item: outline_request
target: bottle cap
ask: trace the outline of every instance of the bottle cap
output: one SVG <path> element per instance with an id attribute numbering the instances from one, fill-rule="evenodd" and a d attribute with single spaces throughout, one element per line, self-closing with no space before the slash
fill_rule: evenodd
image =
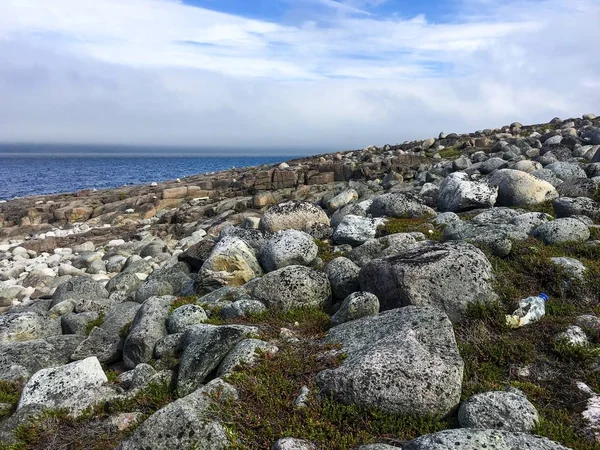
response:
<path id="1" fill-rule="evenodd" d="M 540 293 L 539 296 L 541 298 L 545 301 L 548 301 L 549 300 L 549 296 L 545 293 Z"/>

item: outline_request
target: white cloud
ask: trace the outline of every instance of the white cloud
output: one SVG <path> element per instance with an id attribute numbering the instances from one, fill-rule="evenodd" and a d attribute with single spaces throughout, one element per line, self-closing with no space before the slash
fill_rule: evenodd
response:
<path id="1" fill-rule="evenodd" d="M 454 23 L 435 24 L 420 16 L 409 20 L 378 18 L 360 12 L 381 1 L 365 0 L 355 1 L 311 0 L 332 6 L 327 25 L 304 22 L 282 24 L 253 20 L 184 5 L 175 0 L 19 0 L 0 4 L 0 140 L 74 142 L 94 142 L 277 147 L 352 148 L 432 135 L 440 131 L 468 131 L 516 120 L 523 122 L 548 120 L 555 115 L 578 115 L 600 105 L 599 81 L 600 63 L 593 49 L 599 37 L 600 5 L 594 0 L 560 0 L 489 2 L 466 0 Z"/>

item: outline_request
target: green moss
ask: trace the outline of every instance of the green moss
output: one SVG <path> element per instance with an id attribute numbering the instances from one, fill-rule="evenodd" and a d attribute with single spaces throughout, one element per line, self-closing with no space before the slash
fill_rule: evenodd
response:
<path id="1" fill-rule="evenodd" d="M 89 335 L 91 332 L 95 327 L 99 327 L 104 323 L 105 319 L 105 315 L 103 314 L 98 317 L 98 318 L 87 323 L 86 328 L 86 335 Z"/>
<path id="2" fill-rule="evenodd" d="M 256 366 L 232 373 L 227 380 L 239 389 L 240 401 L 230 401 L 220 404 L 217 411 L 228 425 L 228 433 L 232 440 L 234 449 L 250 449 L 269 448 L 275 441 L 283 436 L 292 436 L 314 442 L 321 448 L 336 449 L 353 448 L 361 444 L 373 442 L 408 440 L 422 434 L 438 431 L 449 426 L 447 422 L 433 418 L 418 418 L 392 415 L 379 411 L 344 405 L 326 397 L 319 401 L 312 395 L 305 408 L 294 408 L 293 403 L 301 387 L 307 385 L 314 393 L 315 387 L 314 376 L 320 371 L 337 366 L 342 358 L 336 352 L 326 351 L 336 349 L 326 347 L 314 341 L 304 341 L 300 343 L 284 345 L 276 355 L 260 357 Z"/>
<path id="3" fill-rule="evenodd" d="M 1 419 L 12 414 L 16 409 L 17 404 L 20 398 L 23 387 L 22 383 L 18 382 L 4 381 L 0 381 L 0 403 L 7 404 L 11 406 L 7 411 L 0 410 L 0 419 Z"/>
<path id="4" fill-rule="evenodd" d="M 195 304 L 198 298 L 198 296 L 189 296 L 185 297 L 179 297 L 173 301 L 170 307 L 170 313 L 171 313 L 176 309 L 182 306 L 189 304 Z"/>
<path id="5" fill-rule="evenodd" d="M 132 323 L 132 321 L 131 321 L 122 326 L 119 331 L 119 335 L 122 339 L 126 339 L 130 331 Z"/>
<path id="6" fill-rule="evenodd" d="M 120 374 L 121 373 L 115 370 L 109 369 L 110 370 L 105 370 L 105 374 L 107 378 L 109 383 L 116 383 L 118 382 L 118 378 Z"/>
<path id="7" fill-rule="evenodd" d="M 328 242 L 319 240 L 314 238 L 314 241 L 317 246 L 318 250 L 317 257 L 321 259 L 323 262 L 325 264 L 338 257 L 346 256 L 346 253 L 342 252 L 334 252 L 332 245 Z"/>
<path id="8" fill-rule="evenodd" d="M 462 154 L 461 150 L 455 147 L 447 147 L 437 153 L 444 159 L 455 159 L 459 158 Z"/>
<path id="9" fill-rule="evenodd" d="M 382 237 L 398 233 L 422 232 L 428 239 L 441 241 L 443 238 L 443 230 L 438 228 L 437 230 L 430 222 L 431 219 L 427 218 L 387 218 L 385 224 L 378 228 L 378 236 Z"/>

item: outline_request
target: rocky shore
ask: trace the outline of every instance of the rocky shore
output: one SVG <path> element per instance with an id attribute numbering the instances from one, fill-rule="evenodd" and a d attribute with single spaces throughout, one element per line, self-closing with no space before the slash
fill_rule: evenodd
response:
<path id="1" fill-rule="evenodd" d="M 576 118 L 528 126 L 518 124 L 466 134 L 440 134 L 437 138 L 297 159 L 284 163 L 196 176 L 166 183 L 26 198 L 0 203 L 0 449 L 298 449 L 531 449 L 600 449 L 600 120 L 593 113 Z M 506 327 L 503 316 L 515 310 L 519 299 L 542 292 L 551 294 L 544 319 L 515 331 Z"/>

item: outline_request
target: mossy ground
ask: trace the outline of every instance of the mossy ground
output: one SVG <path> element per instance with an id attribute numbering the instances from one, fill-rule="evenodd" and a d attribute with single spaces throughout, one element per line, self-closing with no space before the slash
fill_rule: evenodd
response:
<path id="1" fill-rule="evenodd" d="M 15 410 L 19 400 L 23 386 L 22 383 L 16 382 L 4 381 L 0 381 L 0 403 L 10 405 L 10 408 L 5 410 L 0 409 L 0 420 L 12 414 Z"/>
<path id="2" fill-rule="evenodd" d="M 430 240 L 435 240 L 439 241 L 443 239 L 443 229 L 439 227 L 437 228 L 433 226 L 428 218 L 390 218 L 385 220 L 385 224 L 378 228 L 378 236 L 381 237 L 398 233 L 421 232 Z"/>
<path id="3" fill-rule="evenodd" d="M 598 296 L 600 292 L 600 249 L 577 243 L 548 247 L 538 241 L 531 240 L 514 244 L 512 254 L 505 258 L 488 255 L 496 274 L 496 290 L 500 300 L 495 304 L 475 305 L 470 309 L 467 320 L 455 328 L 459 348 L 465 363 L 463 398 L 479 392 L 502 389 L 510 385 L 521 389 L 538 409 L 541 419 L 535 431 L 576 450 L 600 449 L 600 444 L 594 443 L 585 436 L 584 429 L 586 425 L 581 415 L 588 399 L 576 386 L 577 381 L 586 382 L 595 392 L 600 392 L 599 374 L 597 368 L 600 345 L 600 337 L 596 330 L 586 330 L 592 343 L 588 348 L 576 348 L 554 340 L 556 335 L 575 323 L 576 317 L 583 314 L 594 314 L 598 312 Z M 516 329 L 505 327 L 504 316 L 517 308 L 517 300 L 546 291 L 550 296 L 545 316 L 538 322 Z M 581 260 L 588 269 L 584 281 L 569 280 L 567 274 L 549 259 L 555 256 L 569 256 Z"/>

